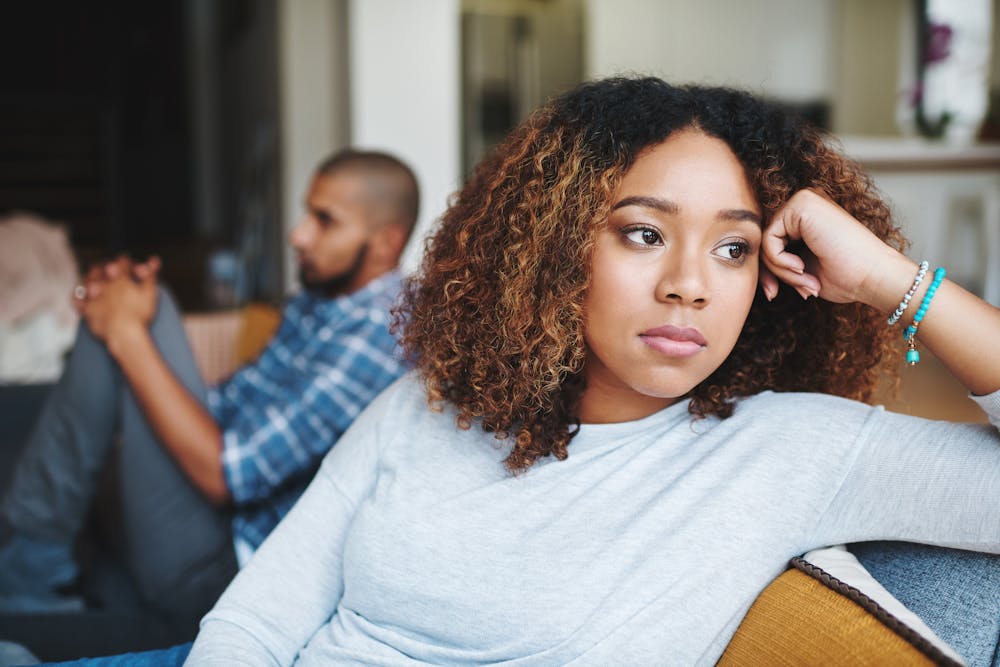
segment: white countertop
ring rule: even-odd
[[[912,137],[843,135],[836,138],[841,142],[845,154],[861,163],[865,168],[873,170],[979,169],[1000,169],[1000,142],[979,142],[971,144],[954,144],[943,141]]]

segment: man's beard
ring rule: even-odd
[[[342,273],[323,279],[312,279],[307,276],[305,267],[299,266],[299,280],[304,289],[320,297],[331,298],[339,295],[350,287],[361,271],[368,249],[367,240],[361,247],[351,265]]]

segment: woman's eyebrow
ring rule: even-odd
[[[628,206],[639,206],[647,208],[652,208],[670,214],[676,215],[680,210],[677,204],[669,200],[657,197],[643,196],[630,196],[624,198],[613,205],[612,211]]]
[[[744,221],[756,223],[758,226],[762,224],[762,219],[761,215],[746,209],[729,209],[720,211],[718,218],[723,221]]]
[[[637,206],[654,209],[674,216],[680,212],[680,207],[674,201],[658,197],[634,195],[626,197],[615,203],[612,207],[612,211],[628,206]],[[752,222],[758,225],[762,225],[762,217],[756,212],[746,209],[723,209],[717,216],[719,220],[729,222],[734,221],[738,222],[743,221]]]

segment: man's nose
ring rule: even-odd
[[[292,247],[298,249],[302,248],[307,245],[311,234],[310,229],[310,220],[308,216],[304,216],[289,233],[289,242]]]

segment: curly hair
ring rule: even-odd
[[[564,459],[579,423],[576,412],[585,384],[584,303],[596,233],[606,221],[618,183],[643,150],[662,142],[678,129],[694,128],[726,142],[742,164],[766,219],[803,187],[822,191],[889,244],[901,250],[905,243],[886,206],[861,168],[838,152],[820,131],[778,108],[734,89],[671,85],[655,78],[613,78],[583,84],[537,110],[480,164],[452,202],[427,246],[422,268],[405,284],[403,301],[395,316],[406,352],[424,379],[432,408],[447,402],[456,407],[459,427],[470,428],[474,422],[503,440],[514,437],[505,465],[513,472],[523,471],[544,455]],[[899,357],[880,313],[862,304],[836,304],[817,299],[804,301],[787,288],[771,303],[758,290],[738,341],[726,361],[687,395],[692,415],[729,417],[738,398],[766,390],[822,392],[862,400],[870,400],[884,364]]]

